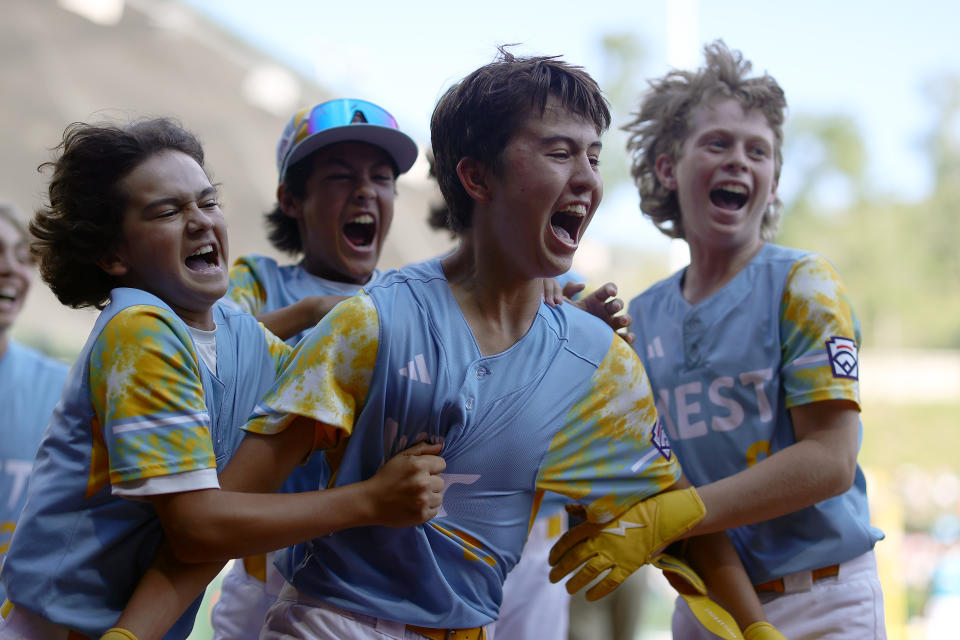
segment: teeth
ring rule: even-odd
[[[569,215],[573,215],[581,217],[585,217],[587,211],[587,207],[583,204],[573,204],[560,211],[560,213],[564,213]]]
[[[737,194],[746,195],[747,193],[747,188],[742,185],[736,184],[724,184],[717,187],[717,188],[728,192]]]
[[[349,221],[350,223],[363,224],[373,224],[375,221],[374,217],[370,214],[362,214],[355,217]]]
[[[10,286],[4,286],[0,288],[0,296],[7,298],[16,298],[18,294],[16,287]]]
[[[204,255],[215,251],[213,244],[208,244],[199,248],[188,257],[199,256]]]

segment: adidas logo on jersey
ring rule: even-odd
[[[647,353],[648,359],[653,359],[657,357],[664,357],[664,351],[662,345],[660,336],[656,336],[651,343],[647,343]]]
[[[423,354],[417,354],[414,359],[408,362],[407,366],[400,368],[399,375],[403,377],[408,377],[412,380],[421,382],[427,384],[432,384],[431,378],[429,374]]]

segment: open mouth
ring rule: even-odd
[[[19,292],[14,286],[4,286],[0,288],[0,303],[13,303],[17,301],[19,297]]]
[[[188,268],[193,271],[202,271],[219,266],[219,260],[218,253],[215,247],[211,242],[199,248],[185,259],[185,263]]]
[[[571,205],[563,210],[555,212],[551,217],[551,227],[557,238],[570,244],[574,244],[578,241],[581,228],[585,219],[587,210],[585,205],[581,204]]]
[[[713,204],[719,208],[727,210],[739,210],[747,203],[749,196],[748,190],[745,186],[737,184],[724,184],[710,191],[710,199]]]
[[[361,214],[346,222],[343,226],[343,234],[347,241],[352,245],[358,247],[368,247],[373,244],[376,236],[377,227],[375,219],[371,214]]]

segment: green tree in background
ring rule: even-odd
[[[935,178],[932,194],[921,202],[899,203],[891,195],[868,186],[865,180],[866,154],[862,135],[852,119],[841,116],[795,116],[786,136],[785,161],[802,167],[795,197],[788,201],[778,242],[821,252],[833,262],[850,290],[863,327],[865,341],[869,346],[943,348],[960,348],[960,225],[956,214],[960,205],[960,149],[956,127],[960,116],[960,78],[952,77],[933,82],[927,92],[937,111],[925,147]],[[835,206],[838,192],[842,197],[840,206]],[[824,208],[823,201],[831,202],[834,206]]]
[[[604,137],[604,146],[607,152],[602,155],[601,171],[607,191],[632,181],[629,171],[629,161],[625,151],[627,136],[622,128],[631,118],[638,106],[641,93],[646,87],[642,66],[645,56],[644,47],[636,35],[627,32],[607,34],[600,41],[603,65],[599,74],[601,85],[611,106],[612,126]]]

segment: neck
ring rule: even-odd
[[[526,334],[536,316],[543,294],[543,285],[539,278],[532,279],[521,277],[511,272],[504,262],[484,255],[467,231],[463,236],[459,248],[442,262],[452,292],[474,336],[482,355],[487,356],[502,352],[514,344]]]
[[[216,329],[216,325],[214,321],[212,308],[202,313],[185,312],[181,309],[173,308],[174,310],[187,325],[193,328],[208,331]]]
[[[0,333],[0,360],[5,355],[9,345],[9,339],[6,331],[2,332],[4,333]]]
[[[683,296],[690,304],[695,304],[714,294],[729,282],[753,259],[765,243],[759,239],[756,243],[731,249],[703,248],[694,243],[689,243],[691,260],[684,277],[683,288]]]

